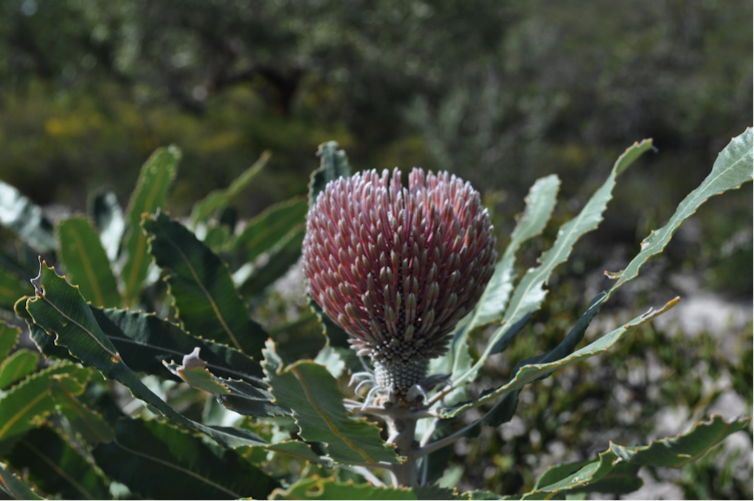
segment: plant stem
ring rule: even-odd
[[[405,462],[401,464],[392,465],[391,472],[393,476],[394,484],[399,486],[412,487],[416,485],[418,479],[417,462],[418,458],[414,456],[419,444],[414,440],[417,419],[406,417],[394,418],[391,416],[385,416],[390,435],[387,441],[396,445],[398,449],[399,454],[406,458]]]

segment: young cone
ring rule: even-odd
[[[496,259],[495,242],[488,212],[482,207],[479,194],[469,183],[445,172],[427,174],[421,169],[413,169],[409,176],[409,188],[402,187],[400,170],[395,169],[391,177],[386,169],[380,177],[376,171],[368,171],[330,182],[309,211],[306,234],[303,245],[303,267],[311,296],[331,318],[350,334],[350,342],[360,355],[370,355],[374,365],[377,385],[402,397],[425,378],[429,360],[445,353],[452,330],[457,322],[476,305],[494,271]]]

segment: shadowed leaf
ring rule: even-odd
[[[59,494],[65,499],[105,499],[110,497],[106,479],[73,447],[51,428],[45,426],[30,431],[16,443],[7,458],[14,468],[28,471],[29,479],[43,491],[49,494]]]
[[[251,263],[258,257],[272,248],[295,227],[305,222],[305,217],[308,210],[308,205],[306,199],[292,199],[272,206],[248,222],[242,231],[234,241],[232,245],[233,250],[246,262]]]
[[[130,305],[134,303],[138,296],[147,273],[150,261],[147,250],[147,237],[141,230],[140,225],[143,213],[152,213],[164,205],[168,190],[177,172],[177,165],[181,155],[180,150],[174,146],[166,148],[160,148],[153,153],[142,167],[136,187],[131,197],[127,211],[127,226],[123,250],[125,254],[125,260],[121,273],[124,284],[123,300],[126,305]]]
[[[0,321],[0,361],[4,360],[17,344],[21,331],[20,327],[12,327]]]
[[[163,213],[144,218],[143,228],[150,236],[150,251],[159,266],[170,273],[166,280],[178,314],[187,331],[196,336],[230,345],[259,360],[261,351],[268,336],[262,327],[251,319],[244,303],[235,288],[227,267],[212,251],[183,226]]]
[[[211,448],[204,444],[201,439],[162,423],[124,418],[117,421],[115,441],[98,445],[93,452],[98,466],[110,477],[128,486],[131,491],[146,498],[163,499],[234,499],[248,497],[264,500],[278,484],[261,470],[242,459],[235,451]]]
[[[35,371],[40,358],[37,353],[27,350],[19,350],[3,361],[0,365],[0,389],[5,389]]]
[[[320,192],[324,190],[325,186],[330,182],[341,177],[346,177],[351,175],[351,169],[345,151],[337,149],[339,145],[334,140],[320,145],[317,154],[320,158],[320,167],[312,172],[309,187],[309,205],[312,206]]]
[[[103,416],[83,404],[77,397],[83,393],[85,385],[67,375],[55,375],[50,378],[50,392],[57,411],[67,420],[72,430],[80,436],[87,444],[91,445],[112,440],[114,432]]]
[[[44,499],[33,490],[30,486],[9,470],[5,464],[0,461],[0,490],[3,491],[13,499],[22,500],[39,500]]]
[[[59,245],[59,255],[71,283],[79,286],[83,296],[97,306],[106,307],[114,307],[120,305],[120,296],[109,260],[102,246],[96,231],[87,218],[81,217],[73,217],[60,221],[57,225],[57,237]]]
[[[271,499],[318,499],[322,500],[329,499],[397,500],[420,500],[425,499],[448,500],[457,498],[453,491],[434,486],[419,486],[411,488],[403,487],[379,487],[369,484],[356,484],[352,482],[340,482],[331,478],[312,477],[300,480],[287,489],[278,489],[273,492]]]
[[[282,362],[275,352],[273,343],[268,343],[263,364],[266,376],[276,403],[292,409],[295,420],[300,430],[301,437],[306,441],[321,442],[329,457],[341,464],[375,463],[381,461],[397,463],[398,459],[393,446],[385,444],[380,436],[380,429],[363,419],[355,420],[348,417],[336,380],[332,377],[325,367],[311,362],[298,362],[283,369]]]
[[[302,249],[302,244],[305,233],[305,225],[300,225],[288,234],[273,248],[269,251],[269,261],[264,265],[254,270],[239,288],[242,293],[250,297],[254,297],[262,293],[271,285],[281,277],[286,274],[289,270],[298,260],[301,255]]]

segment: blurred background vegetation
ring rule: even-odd
[[[658,150],[622,176],[601,229],[582,240],[568,265],[551,282],[552,295],[546,307],[479,389],[508,376],[512,363],[556,342],[596,292],[605,287],[602,270],[619,271],[650,230],[663,224],[681,199],[707,175],[718,151],[752,122],[752,3],[705,0],[670,0],[525,2],[469,0],[412,1],[160,0],[4,0],[0,5],[0,179],[16,186],[40,206],[83,212],[88,195],[101,188],[113,190],[125,206],[143,160],[158,146],[175,143],[185,152],[169,206],[176,215],[187,215],[191,204],[215,188],[224,187],[268,148],[274,156],[238,209],[248,218],[272,203],[305,193],[317,145],[332,138],[340,143],[357,169],[419,166],[453,171],[480,189],[495,218],[500,244],[504,246],[527,189],[537,177],[556,172],[563,181],[555,220],[563,222],[573,215],[607,174],[615,158],[634,141],[651,136]],[[700,299],[714,320],[688,329],[682,318],[641,332],[608,357],[566,372],[556,385],[552,378],[523,393],[518,421],[454,448],[455,464],[468,466],[445,472],[451,484],[515,494],[551,461],[583,459],[605,448],[608,440],[644,443],[643,437],[680,433],[689,419],[711,412],[752,412],[752,187],[713,199],[682,228],[668,249],[607,307],[617,321],[678,294]],[[656,485],[687,497],[751,497],[751,432],[740,449],[719,451],[680,472],[657,473]],[[552,228],[541,242],[527,246],[519,262],[524,270],[555,235]],[[273,292],[258,314],[280,315],[282,300]]]

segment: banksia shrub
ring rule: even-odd
[[[482,207],[479,194],[469,183],[445,172],[427,174],[421,169],[413,169],[409,176],[408,188],[402,186],[400,169],[392,173],[369,171],[330,182],[309,211],[306,235],[303,244],[303,266],[310,294],[323,310],[351,336],[350,342],[360,355],[370,355],[375,368],[376,387],[403,397],[410,388],[424,380],[429,360],[445,353],[452,329],[458,321],[476,305],[494,271],[496,259],[495,239],[487,210]]]

